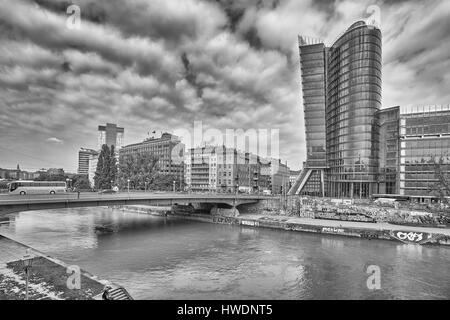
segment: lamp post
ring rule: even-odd
[[[130,191],[130,179],[127,180],[127,184],[128,194]]]
[[[32,266],[32,257],[29,253],[29,250],[27,250],[27,252],[25,256],[23,257],[21,261],[23,266],[25,270],[26,276],[26,293],[25,300],[28,300],[28,296],[29,276],[29,272]]]
[[[176,182],[174,179],[173,184],[173,192],[176,192]]]

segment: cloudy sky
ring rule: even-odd
[[[154,130],[171,131],[177,128],[192,128],[194,121],[202,121],[204,128],[231,128],[280,129],[280,154],[292,168],[299,168],[305,157],[305,148],[297,40],[297,34],[321,37],[328,45],[355,20],[368,18],[367,8],[374,3],[380,7],[383,38],[383,106],[445,104],[450,103],[450,1],[442,1],[280,0],[81,0],[75,1],[41,0],[32,1],[0,0],[0,168],[15,167],[19,162],[22,168],[33,170],[43,167],[64,167],[67,171],[76,172],[78,147],[95,147],[97,142],[97,125],[109,122],[125,127],[125,144],[139,142]],[[81,10],[80,30],[67,27],[67,7],[72,4],[78,5]]]

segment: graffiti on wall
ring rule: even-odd
[[[396,231],[392,231],[391,233],[391,237],[408,244],[423,244],[432,240],[433,235],[428,233],[423,232],[405,231],[398,230]]]
[[[323,227],[322,230],[323,233],[343,233],[346,231],[343,229],[339,228],[327,227]]]
[[[248,220],[241,220],[241,225],[250,226],[258,227],[259,226],[259,222],[258,221]]]

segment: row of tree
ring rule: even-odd
[[[158,162],[159,158],[152,154],[148,153],[124,155],[118,166],[115,151],[112,145],[110,149],[107,145],[103,145],[100,153],[94,178],[95,188],[99,190],[106,189],[111,189],[116,186],[121,189],[125,189],[129,188],[135,190],[155,190],[168,191],[173,189],[173,184],[174,180],[178,190],[180,187],[180,177],[175,175],[167,174],[162,174],[159,170]],[[184,188],[183,184],[180,188]]]
[[[76,175],[70,178],[70,183],[69,187],[80,190],[87,190],[91,189],[89,180],[87,176],[85,175]],[[39,177],[34,180],[37,181],[67,181],[70,177],[66,175],[52,175],[46,172],[41,172],[43,173],[40,173]]]

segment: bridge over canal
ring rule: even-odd
[[[162,206],[185,205],[203,205],[208,204],[212,206],[221,206],[225,208],[237,209],[240,205],[255,204],[263,200],[273,199],[272,197],[257,195],[210,194],[193,194],[171,193],[143,193],[94,194],[96,193],[81,193],[79,197],[75,194],[39,195],[32,195],[16,196],[4,195],[0,196],[0,216],[12,213],[34,210],[43,210],[67,208],[73,208],[103,206],[130,205],[143,205]]]

